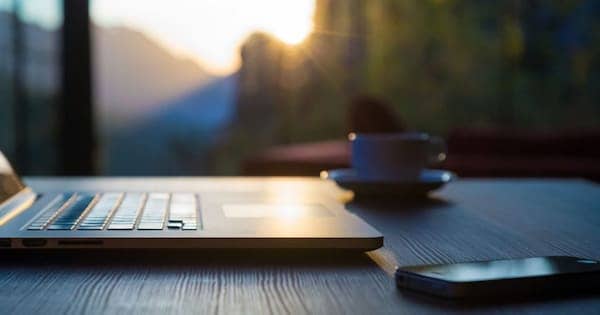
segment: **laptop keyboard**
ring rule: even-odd
[[[196,195],[189,193],[108,193],[98,194],[76,193],[65,193],[56,197],[26,229],[31,230],[161,230],[165,229],[174,230],[198,230],[198,204]]]

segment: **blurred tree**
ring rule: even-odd
[[[298,46],[287,46],[272,38],[263,37],[259,46],[257,36],[250,37],[243,50],[243,64],[240,72],[238,108],[240,115],[259,122],[250,129],[240,128],[236,134],[264,132],[273,135],[261,145],[311,141],[345,137],[348,105],[356,95],[372,95],[381,101],[389,103],[409,128],[444,134],[452,128],[468,126],[549,129],[597,127],[600,123],[600,18],[600,0],[550,0],[546,1],[528,0],[493,1],[459,0],[386,0],[372,1],[350,0],[317,0],[314,19],[314,32]]]

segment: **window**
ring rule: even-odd
[[[210,175],[273,174],[262,170],[270,169],[285,174],[317,175],[313,172],[295,173],[304,161],[316,169],[344,165],[349,159],[343,143],[348,131],[375,132],[418,130],[445,136],[450,140],[450,157],[465,153],[485,157],[491,166],[503,147],[472,153],[473,134],[484,143],[498,144],[501,137],[509,143],[511,158],[520,158],[528,154],[518,148],[540,148],[536,154],[555,154],[557,171],[568,156],[569,165],[595,165],[597,156],[591,145],[600,133],[600,81],[600,10],[595,1],[495,2],[486,1],[356,0],[172,0],[90,0],[91,73],[93,113],[97,150],[89,149],[100,175]],[[60,32],[74,27],[62,27],[64,2],[57,0],[0,0],[0,48],[7,53],[0,55],[0,90],[3,96],[0,112],[0,147],[20,168],[31,174],[62,173],[58,154],[66,148],[57,129],[65,113],[57,106],[70,100],[58,98],[61,94]],[[577,172],[523,171],[531,168],[533,157],[519,171],[505,172],[483,167],[481,176],[514,174],[581,176],[591,169],[583,166]],[[293,147],[305,143],[316,146]]]
[[[32,1],[0,0],[0,48],[2,52],[0,59],[0,93],[2,97],[0,109],[0,147],[9,157],[22,173],[31,174],[55,174],[58,169],[56,135],[57,118],[56,114],[60,91],[60,64],[59,33],[62,22],[62,16],[59,0],[36,0]]]

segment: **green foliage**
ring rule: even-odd
[[[358,95],[371,95],[386,101],[412,129],[444,134],[456,127],[497,127],[519,129],[570,129],[600,126],[600,6],[593,1],[529,1],[521,0],[499,1],[461,0],[344,0],[317,0],[313,33],[301,46],[289,47],[271,38],[270,48],[279,58],[244,58],[239,83],[242,90],[249,84],[276,90],[260,96],[241,93],[238,100],[249,108],[249,104],[271,104],[268,128],[262,128],[272,135],[254,150],[274,144],[312,141],[335,138],[342,139],[348,131],[347,107],[351,99]],[[257,70],[266,67],[274,74],[257,80]],[[241,121],[264,120],[263,114],[241,116]],[[261,127],[252,128],[253,135],[260,132]],[[238,133],[248,132],[247,128],[241,127]]]
[[[547,1],[537,7],[529,7],[526,1],[495,2],[489,1],[386,1],[371,2],[369,39],[368,92],[389,100],[413,128],[443,132],[455,127],[480,126],[493,126],[535,128],[591,127],[599,124],[598,98],[594,98],[593,75],[597,76],[600,57],[598,53],[598,41],[588,41],[571,53],[566,51],[561,37],[576,37],[582,34],[598,34],[596,16],[584,16],[576,10],[586,3],[565,5],[563,1]],[[576,19],[583,19],[583,28],[572,25]],[[545,23],[538,20],[544,15],[553,21]],[[543,62],[540,68],[535,66],[537,62]]]
[[[597,90],[600,55],[598,13],[586,8],[594,7],[590,1],[546,1],[533,6],[528,1],[386,0],[365,2],[364,12],[352,12],[350,1],[317,1],[316,33],[300,49],[307,52],[304,66],[311,67],[309,81],[281,101],[283,108],[292,107],[284,129],[288,141],[308,140],[339,136],[345,132],[345,107],[350,97],[361,93],[375,95],[391,103],[412,128],[444,133],[453,127],[476,126],[493,126],[535,128],[574,128],[595,126],[600,122]],[[358,48],[349,44],[354,37],[364,38],[365,59],[349,63],[344,59]],[[362,18],[367,20],[361,33],[357,33],[354,24]],[[347,87],[350,74],[357,83]]]

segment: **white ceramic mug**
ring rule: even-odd
[[[349,139],[351,143],[351,163],[352,167],[360,178],[369,179],[383,179],[410,180],[418,178],[425,167],[441,163],[446,157],[446,144],[442,138],[431,136],[425,133],[411,132],[409,133],[375,134],[350,134]]]

